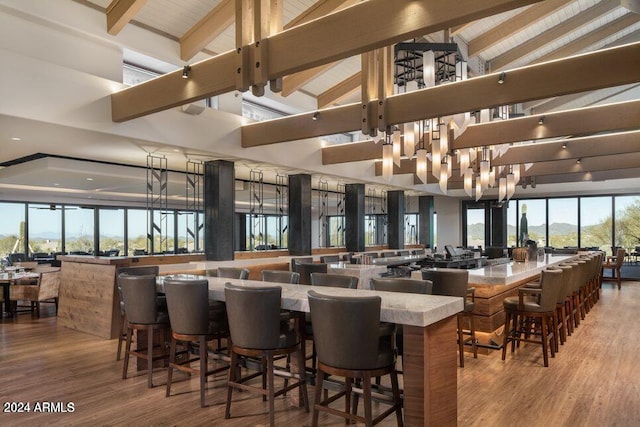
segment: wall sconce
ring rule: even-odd
[[[316,110],[313,114],[312,119],[313,121],[317,121],[319,117],[319,112],[317,111]]]
[[[183,67],[182,78],[185,79],[186,79],[190,77],[191,73],[191,67],[190,65],[186,65]]]
[[[545,116],[544,115],[540,117],[538,123],[539,125],[543,125],[545,120]]]
[[[567,144],[568,143],[564,142],[561,147],[562,149],[566,149],[567,148]]]
[[[503,84],[505,80],[506,76],[506,74],[504,71],[500,73],[498,81],[498,84]]]

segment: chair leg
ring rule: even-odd
[[[268,391],[270,426],[275,427],[275,421],[274,388],[274,357],[272,351],[267,351],[265,356],[267,360],[267,369],[268,385],[267,383]]]
[[[370,373],[366,372],[363,379],[363,395],[365,415],[365,427],[373,427],[372,406],[372,399],[371,378]]]
[[[132,332],[133,332],[132,328],[128,327],[127,328],[127,333],[125,349],[123,368],[123,373],[122,378],[125,379],[127,378],[127,374],[128,366],[130,355],[130,350],[132,338]]]
[[[118,343],[117,351],[116,360],[119,361],[121,357],[121,353],[123,338],[123,334],[126,335],[126,331],[124,331],[124,330],[126,326],[126,320],[124,316],[121,316],[120,320],[121,322],[119,330]]]
[[[238,362],[238,355],[231,350],[231,355],[230,366],[228,375],[227,398],[225,412],[225,419],[230,419],[230,411],[231,403],[232,399],[233,387],[230,383],[237,381],[236,377],[237,371],[236,366]]]
[[[199,342],[200,347],[199,351],[200,363],[200,399],[201,407],[204,408],[205,406],[205,393],[206,381],[208,366],[208,362],[207,345],[205,337],[201,336]]]
[[[397,423],[398,427],[403,427],[402,406],[402,402],[400,394],[398,379],[398,373],[394,370],[391,374],[392,393],[393,393],[394,404],[396,408],[396,415]]]
[[[477,348],[476,337],[475,322],[474,317],[472,313],[469,313],[470,336],[471,336],[472,342],[472,347],[474,358],[477,359]]]
[[[463,326],[462,317],[459,313],[457,316],[458,344],[459,350],[459,357],[460,367],[464,367],[464,345]]]
[[[153,387],[152,381],[153,363],[153,335],[154,329],[149,329],[151,330],[147,330],[147,364],[148,374],[147,372],[148,380],[148,389]]]
[[[172,337],[170,345],[170,358],[168,372],[167,376],[166,397],[170,397],[170,391],[172,383],[173,367],[175,363],[176,355],[176,338]]]
[[[509,338],[511,333],[510,326],[512,314],[508,311],[506,311],[505,318],[505,324],[503,334],[504,334],[502,350],[502,360],[504,361],[506,358],[506,350],[509,342]]]
[[[351,408],[352,386],[352,379],[350,378],[345,378],[345,401],[344,412],[348,414],[351,413]],[[345,418],[345,424],[349,425],[350,423],[351,425],[351,421],[349,418]]]
[[[541,320],[541,330],[542,344],[543,358],[544,366],[548,368],[548,360],[547,337],[547,321],[546,316],[543,316]]]
[[[318,406],[319,408],[321,402],[322,392],[325,374],[322,370],[318,369],[316,372],[316,379],[315,390],[313,411],[312,420],[312,427],[317,427],[318,425],[319,411]]]

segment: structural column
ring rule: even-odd
[[[435,212],[434,205],[434,196],[419,196],[418,200],[419,216],[418,218],[419,222],[419,231],[418,238],[420,244],[432,249],[434,241],[434,216]]]
[[[222,160],[204,162],[204,200],[205,232],[204,237],[206,261],[234,260],[234,245],[235,185],[234,163]]]
[[[506,248],[507,242],[507,203],[500,206],[490,206],[491,222],[491,235],[490,246]]]
[[[288,232],[288,246],[290,255],[296,256],[307,255],[311,255],[311,224],[312,220],[311,209],[311,175],[307,174],[298,174],[294,175],[289,175],[289,184],[288,211],[289,215]]]
[[[405,202],[404,191],[388,191],[387,195],[388,215],[388,249],[404,249],[404,228],[405,206]]]
[[[345,243],[347,252],[363,252],[365,249],[365,184],[345,184]]]

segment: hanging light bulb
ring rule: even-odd
[[[441,164],[439,181],[439,185],[442,192],[446,194],[447,189],[448,173],[448,157],[449,156],[445,155],[442,160]]]
[[[384,143],[382,147],[382,152],[383,156],[382,163],[382,174],[384,179],[389,180],[392,178],[393,172],[393,145]]]
[[[448,152],[449,138],[449,128],[447,124],[443,123],[444,124],[440,124],[440,151],[441,157],[445,157],[443,156]]]
[[[506,192],[507,182],[506,178],[500,178],[499,181],[499,195],[498,202],[501,202],[506,196]]]
[[[482,196],[483,191],[481,183],[480,176],[479,175],[475,177],[476,183],[476,191],[475,200],[478,201]]]
[[[468,149],[460,149],[458,152],[458,158],[460,170],[460,175],[462,176],[465,172],[469,165],[470,164],[469,151]]]
[[[435,86],[435,52],[431,50],[423,51],[423,80],[426,88]]]
[[[464,174],[464,190],[466,194],[470,197],[474,196],[473,195],[472,190],[473,192],[473,169],[469,168],[467,168]]]
[[[490,164],[487,158],[487,154],[486,149],[483,149],[482,155],[482,159],[480,163],[480,183],[483,190],[488,188],[489,182],[489,178]]]
[[[409,158],[413,156],[415,151],[416,141],[415,125],[412,121],[411,123],[405,123],[403,126],[404,130],[403,135],[404,133],[404,152],[405,156],[409,157]]]
[[[432,149],[431,153],[432,157],[432,175],[438,180],[440,176],[440,170],[441,162],[442,158],[440,148],[440,140],[435,138],[432,142]]]
[[[427,150],[421,146],[416,152],[416,174],[422,183],[425,184],[427,183]]]
[[[496,172],[495,167],[493,167],[490,169],[489,176],[489,187],[494,187],[496,182]]]
[[[398,167],[401,165],[401,151],[402,151],[400,134],[399,130],[397,131],[393,130],[389,128],[387,131],[387,138],[391,140],[393,161]]]
[[[510,200],[513,195],[514,195],[515,191],[515,184],[514,175],[511,173],[509,173],[506,178],[506,194],[507,200]]]

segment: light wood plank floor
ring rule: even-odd
[[[225,388],[223,376],[210,383],[207,398],[209,407],[200,409],[197,379],[176,383],[171,391],[175,394],[165,399],[166,371],[158,370],[154,376],[157,387],[147,390],[145,374],[126,380],[120,380],[122,363],[115,361],[116,340],[107,341],[57,326],[54,315],[49,311],[39,320],[23,314],[16,320],[5,320],[0,323],[0,402],[30,402],[32,410],[29,414],[0,414],[0,426],[65,425],[148,425],[161,426],[184,425],[210,425],[243,426],[268,424],[267,405],[254,395],[237,392],[231,412],[238,417],[224,421]],[[640,282],[624,282],[622,292],[605,283],[601,300],[547,368],[543,368],[539,346],[526,345],[502,363],[499,352],[479,356],[476,361],[468,354],[463,369],[458,368],[458,426],[640,426],[640,376],[637,369],[640,352],[640,332],[637,314],[640,301]],[[310,416],[280,397],[276,405],[278,425],[301,426],[310,424]],[[33,413],[35,402],[74,402],[74,413]],[[333,417],[321,417],[322,425],[345,425]],[[394,417],[390,417],[381,425],[395,425]]]

